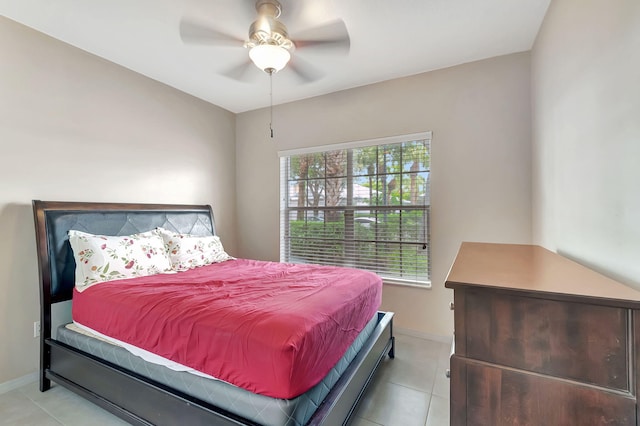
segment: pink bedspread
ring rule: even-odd
[[[354,269],[312,265],[299,265],[236,259],[175,274],[165,274],[101,283],[73,295],[73,318],[76,322],[116,339],[129,343],[256,393],[287,399],[300,395],[318,383],[336,363],[381,304],[382,281],[376,274]]]

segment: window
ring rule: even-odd
[[[376,272],[389,282],[430,287],[429,215],[430,211],[430,148],[431,132],[338,145],[313,150],[281,152],[281,217],[280,236],[281,262],[313,263],[354,267]]]

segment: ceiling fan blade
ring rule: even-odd
[[[346,54],[350,51],[350,39],[348,31],[343,20],[338,19],[321,25],[304,30],[296,34],[292,39],[296,45],[296,49],[303,49],[308,50],[312,47],[314,52],[332,51],[332,53],[337,51]]]
[[[324,77],[324,73],[316,67],[311,64],[303,59],[299,56],[295,56],[289,63],[285,69],[289,68],[293,71],[300,80],[305,83],[309,83],[320,79]]]
[[[186,44],[194,44],[218,46],[242,47],[244,41],[226,33],[214,29],[209,25],[192,21],[182,20],[180,23],[180,34],[182,41]]]
[[[219,73],[220,74],[237,81],[244,82],[250,82],[256,80],[256,74],[261,71],[256,68],[250,60],[246,60],[241,63]]]

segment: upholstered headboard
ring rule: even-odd
[[[37,252],[40,276],[41,306],[71,299],[74,286],[75,262],[66,231],[73,229],[96,234],[117,236],[128,235],[161,227],[178,232],[202,236],[216,234],[211,207],[207,205],[172,205],[150,204],[56,202],[34,200],[33,204],[36,232]]]

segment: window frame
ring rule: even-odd
[[[432,131],[423,132],[371,139],[340,143],[278,151],[279,161],[279,185],[280,189],[279,218],[279,249],[280,261],[286,261],[286,245],[284,242],[286,229],[284,229],[286,221],[283,220],[283,214],[287,214],[289,192],[288,181],[288,176],[283,176],[283,172],[286,168],[286,162],[289,157],[308,154],[325,153],[330,151],[345,150],[395,144],[419,140],[429,140],[429,163],[428,172],[431,173],[432,143]],[[385,284],[389,284],[427,289],[432,288],[431,279],[432,266],[431,251],[431,234],[430,230],[431,202],[425,208],[427,217],[426,221],[427,267],[427,280],[423,281],[381,276]],[[429,201],[431,189],[429,184]]]

